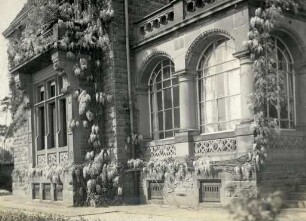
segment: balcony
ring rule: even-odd
[[[200,19],[206,18],[211,15],[222,10],[223,9],[234,5],[245,0],[175,0],[170,3],[162,8],[154,12],[140,20],[136,22],[134,27],[135,39],[134,46],[136,47],[141,45],[150,40],[154,39],[190,24]]]

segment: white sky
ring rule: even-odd
[[[3,36],[2,37],[2,32],[8,27],[11,22],[22,8],[26,1],[27,0],[0,0],[0,99],[8,95],[9,91],[8,86],[8,80],[7,51],[7,42]],[[4,114],[0,112],[0,124],[3,124],[5,119],[5,115]]]

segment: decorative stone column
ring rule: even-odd
[[[244,50],[235,53],[234,56],[240,60],[240,83],[241,105],[241,123],[237,125],[236,129],[237,143],[237,148],[238,156],[244,155],[251,150],[254,142],[254,138],[253,134],[252,123],[254,118],[254,114],[250,106],[251,99],[250,95],[254,90],[254,79],[252,67],[254,62],[250,60],[250,55],[248,50]]]
[[[306,62],[304,62],[296,65],[295,72],[295,82],[295,87],[296,105],[295,103],[296,109],[296,128],[300,130],[306,130],[306,100],[305,96],[306,92]]]
[[[193,131],[197,129],[196,122],[197,117],[196,112],[197,105],[196,98],[196,73],[190,71],[184,70],[179,72],[178,71],[179,86],[179,90],[180,112],[180,132]]]
[[[251,98],[250,97],[251,93],[253,93],[254,89],[254,78],[252,69],[253,61],[250,60],[250,55],[248,50],[244,50],[236,53],[233,55],[236,57],[240,60],[240,78],[241,98],[241,114],[242,124],[251,122],[254,118],[254,116],[253,112],[250,107]]]
[[[180,70],[182,71],[177,72],[179,83],[179,90],[180,112],[180,132],[176,134],[175,140],[176,142],[176,157],[182,158],[193,153],[193,135],[198,134],[197,123],[197,107],[196,84],[196,72],[192,71],[184,70]]]

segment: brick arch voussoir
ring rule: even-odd
[[[194,57],[194,51],[195,53],[196,49],[199,49],[200,44],[207,39],[214,36],[221,36],[229,39],[234,40],[234,36],[233,38],[227,31],[220,29],[212,29],[207,31],[206,31],[199,35],[192,43],[189,47],[186,53],[185,58],[186,67],[189,69],[193,69],[192,68],[190,64],[192,62],[190,62]]]
[[[283,33],[287,35],[290,39],[289,40],[293,41],[294,48],[290,48],[290,45],[286,45],[289,47],[289,51],[294,55],[296,56],[293,56],[302,60],[306,58],[306,46],[303,39],[297,31],[291,27],[285,24],[279,24],[276,28],[272,33],[273,36],[276,37],[281,37],[277,34],[279,33]],[[287,39],[287,42],[285,40],[285,44],[289,42]],[[298,51],[294,50],[297,49],[298,49]]]
[[[145,84],[144,83],[144,78],[146,78],[148,73],[148,67],[153,60],[154,62],[154,60],[162,57],[166,57],[170,59],[173,63],[174,60],[167,52],[163,51],[154,51],[154,52],[147,56],[143,61],[140,67],[137,72],[137,77],[138,75],[137,81],[137,85]]]

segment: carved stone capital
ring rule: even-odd
[[[197,72],[194,70],[183,69],[178,71],[177,71],[173,74],[176,75],[178,78],[180,83],[181,82],[190,81],[194,81],[196,80]]]
[[[253,62],[250,58],[250,51],[247,49],[245,49],[234,53],[233,56],[239,59],[240,60],[240,64],[242,65],[247,64],[252,64]]]

